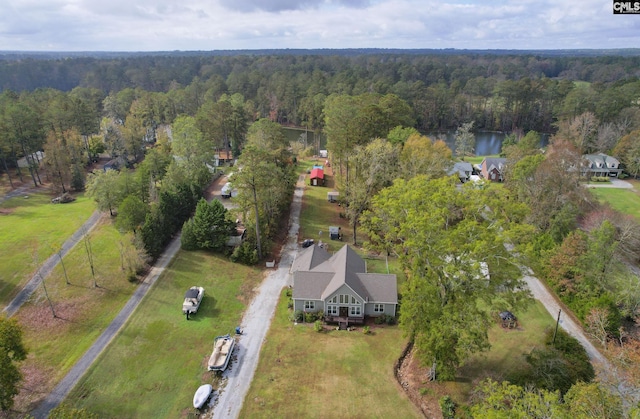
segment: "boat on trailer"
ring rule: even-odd
[[[229,334],[226,335],[215,337],[213,351],[208,363],[208,371],[224,371],[228,366],[235,344],[235,339]]]

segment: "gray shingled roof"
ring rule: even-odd
[[[299,252],[291,267],[291,272],[295,273],[297,271],[309,271],[321,263],[329,259],[331,256],[325,249],[315,244]]]
[[[325,300],[338,290],[341,286],[346,285],[364,300],[370,302],[397,303],[397,280],[395,275],[379,274],[366,274],[366,265],[363,259],[352,249],[346,245],[328,259],[314,266],[308,262],[317,251],[310,251],[314,246],[301,253],[298,258],[300,260],[294,272],[294,282],[293,299],[304,299]],[[302,270],[302,266],[313,266],[308,270]],[[323,255],[319,253],[317,257],[319,261]]]

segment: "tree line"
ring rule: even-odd
[[[223,94],[239,94],[254,104],[258,117],[268,117],[276,122],[322,129],[319,104],[332,94],[359,95],[365,93],[394,94],[407,102],[415,110],[416,126],[419,130],[454,129],[463,122],[474,121],[476,129],[508,131],[520,129],[549,133],[553,131],[553,122],[563,116],[574,116],[587,111],[594,113],[602,122],[611,122],[625,108],[632,105],[639,90],[636,71],[640,58],[619,56],[551,56],[527,54],[497,55],[472,53],[447,55],[398,53],[341,55],[337,53],[330,55],[282,55],[242,54],[226,56],[189,55],[175,56],[152,55],[115,58],[76,57],[63,59],[0,60],[0,89],[20,92],[51,88],[66,92],[77,88],[96,89],[106,95],[130,89],[169,95],[169,103],[163,104],[164,122],[169,122],[183,110],[190,114],[202,104],[205,94],[216,100]],[[586,82],[576,88],[574,81]]]

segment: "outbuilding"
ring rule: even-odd
[[[313,168],[310,174],[310,185],[313,186],[324,186],[325,181],[324,176],[324,170],[320,168]]]

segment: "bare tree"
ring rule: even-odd
[[[609,324],[608,317],[610,312],[605,308],[593,308],[585,318],[586,330],[589,335],[595,339],[606,349],[607,345],[607,339],[608,335],[607,328]]]
[[[98,287],[96,280],[94,264],[92,249],[91,244],[89,237],[88,231],[84,228],[83,229],[84,231],[83,240],[89,263],[93,280],[93,283],[94,287]]]

